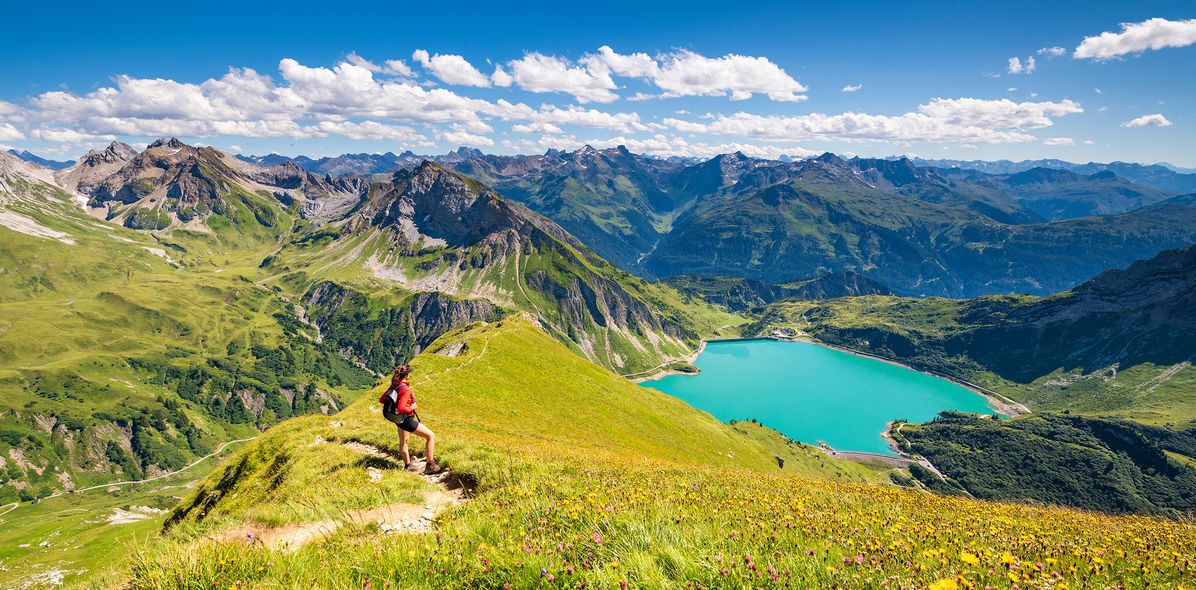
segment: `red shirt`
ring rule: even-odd
[[[414,409],[415,400],[412,389],[408,381],[405,379],[400,382],[397,391],[393,388],[387,390],[379,400],[379,403],[385,404],[387,398],[394,394],[396,402],[396,412],[402,414],[409,415],[413,413]]]

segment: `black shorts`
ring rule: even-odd
[[[391,412],[384,409],[383,414],[386,419],[396,424],[401,429],[409,433],[413,433],[418,428],[420,424],[416,419],[414,414],[409,415]]]

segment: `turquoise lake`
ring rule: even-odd
[[[820,440],[836,449],[895,454],[881,435],[889,421],[901,419],[913,422],[927,422],[943,409],[993,414],[984,398],[955,383],[896,365],[803,342],[785,342],[769,340],[710,342],[694,364],[702,371],[696,375],[671,375],[641,384],[674,396],[722,421],[755,419],[795,440],[815,445]]]

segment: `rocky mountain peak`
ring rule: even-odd
[[[152,148],[165,147],[175,149],[180,149],[188,146],[175,137],[168,138],[160,138],[148,146],[148,148]]]
[[[824,152],[824,153],[814,158],[813,161],[839,166],[847,163],[844,160],[832,152]]]
[[[127,144],[117,141],[113,141],[104,150],[91,150],[80,159],[80,164],[93,165],[103,163],[126,162],[137,156],[137,150]]]

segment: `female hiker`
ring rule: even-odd
[[[419,421],[416,411],[417,406],[408,377],[412,371],[408,364],[401,364],[392,374],[390,387],[379,400],[383,407],[383,417],[397,425],[400,439],[400,451],[407,470],[415,470],[411,459],[408,443],[409,434],[414,433],[426,440],[425,451],[426,464],[424,473],[431,474],[441,473],[442,469],[434,460],[435,434]]]

